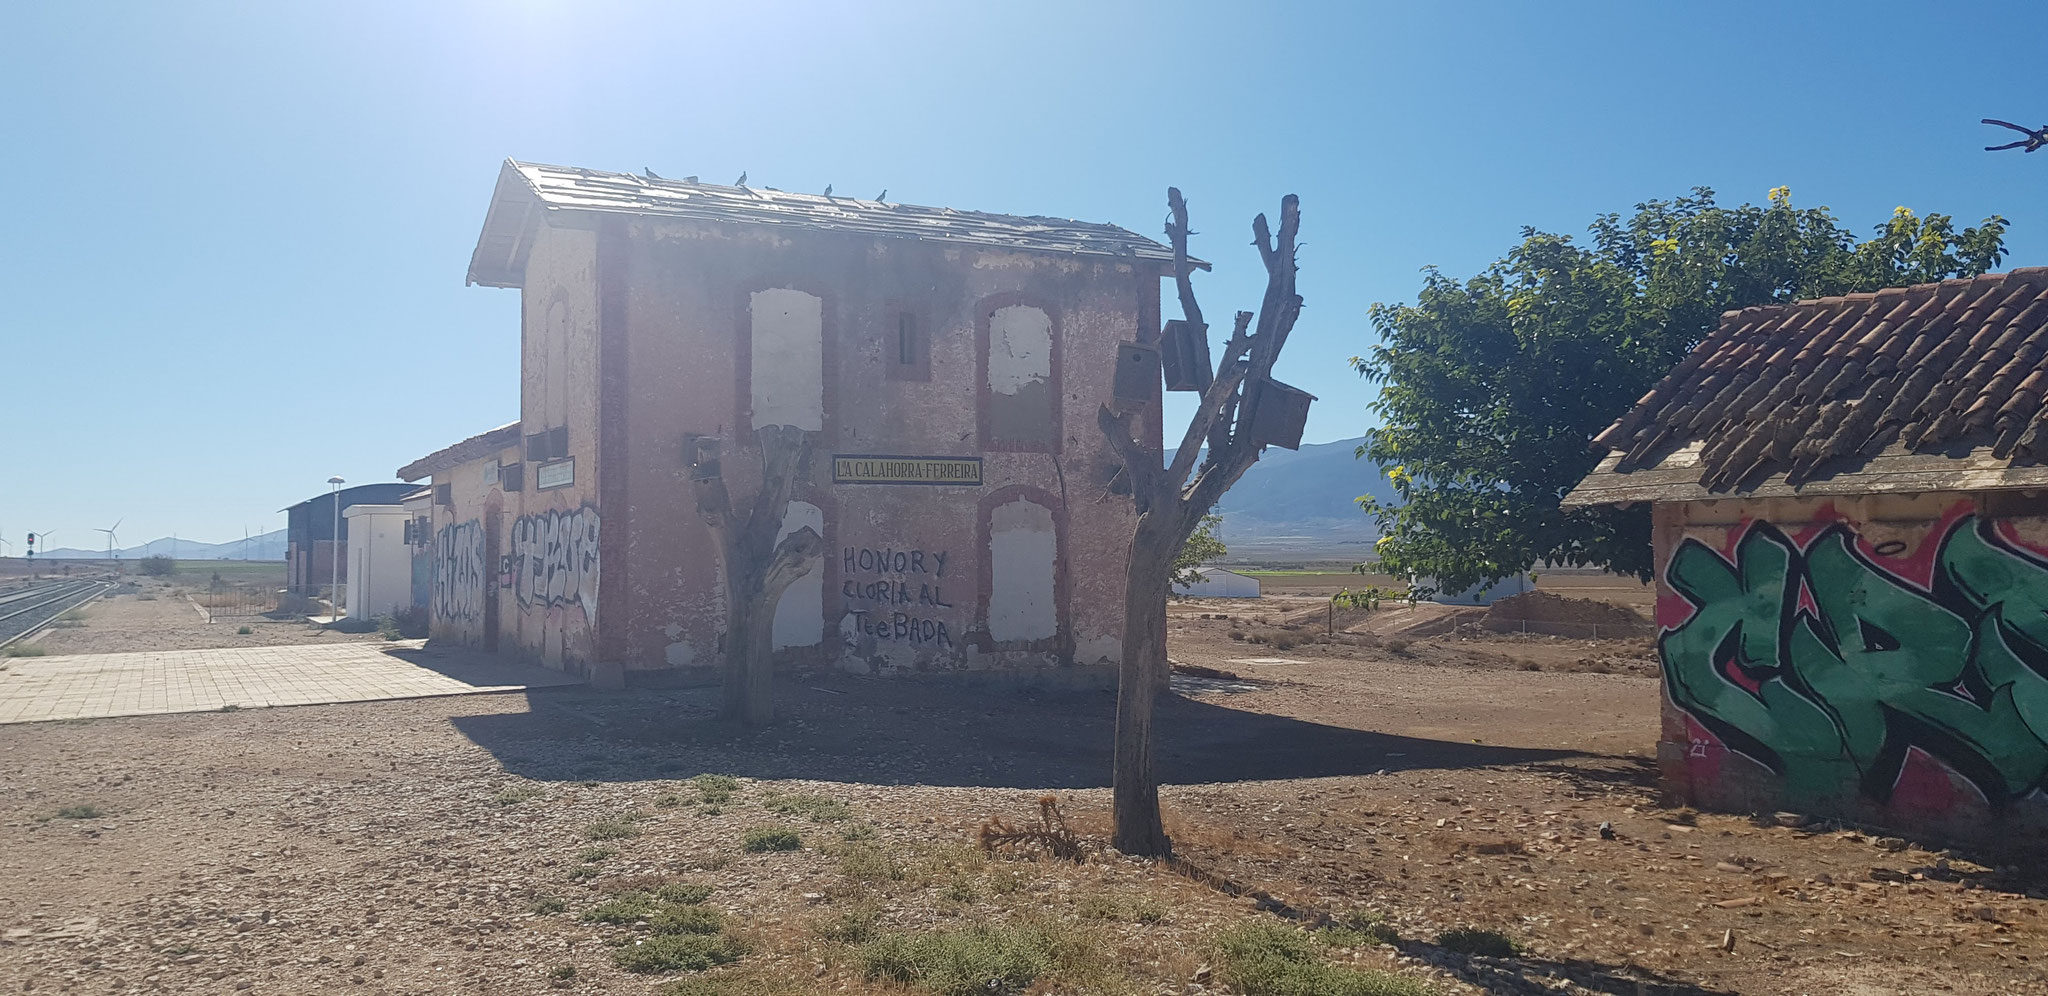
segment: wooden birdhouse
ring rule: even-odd
[[[1154,345],[1134,342],[1123,342],[1118,345],[1117,364],[1113,381],[1113,397],[1119,408],[1126,410],[1144,405],[1152,400],[1154,390],[1160,381],[1160,352]]]
[[[1160,343],[1165,389],[1169,391],[1202,391],[1208,385],[1211,360],[1205,325],[1175,319],[1165,324]]]
[[[1253,382],[1247,386],[1244,404],[1246,410],[1240,417],[1246,420],[1250,439],[1257,442],[1293,450],[1299,449],[1310,404],[1316,399],[1306,392],[1274,380],[1267,379]]]

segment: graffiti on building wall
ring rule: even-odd
[[[433,617],[453,621],[473,621],[482,618],[484,590],[484,538],[480,523],[476,519],[445,526],[438,531],[434,543],[431,607]]]
[[[2048,786],[2048,560],[1999,524],[1959,509],[1934,527],[1911,554],[1896,539],[1872,547],[1848,522],[1817,523],[1797,539],[1766,522],[1741,526],[1727,555],[1691,537],[1678,544],[1664,573],[1666,582],[1690,612],[1659,639],[1667,687],[1673,702],[1727,746],[1783,775],[1788,791],[1801,795],[1837,795],[1849,788],[1877,802],[1890,802],[1921,754],[1941,761],[1997,807]]]
[[[580,605],[588,618],[595,620],[599,577],[599,515],[593,507],[570,511],[555,511],[518,518],[512,530],[511,555],[515,596],[522,606],[548,606]]]
[[[895,641],[950,649],[953,635],[944,618],[954,607],[949,585],[957,591],[957,579],[947,575],[948,552],[917,549],[846,547],[841,550],[841,595],[856,632],[880,641]]]

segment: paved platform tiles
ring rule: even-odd
[[[421,640],[14,658],[0,674],[0,724],[219,710],[230,704],[241,708],[356,702],[512,691],[581,683],[575,678],[555,671],[503,661],[492,655],[463,651],[424,651]]]

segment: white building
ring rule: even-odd
[[[1499,600],[1532,591],[1535,587],[1534,580],[1525,573],[1503,578],[1490,585],[1476,585],[1459,592],[1438,591],[1429,597],[1431,601],[1440,604],[1470,606],[1485,606]],[[1434,577],[1418,577],[1415,583],[1417,587],[1435,587]]]
[[[1201,580],[1194,584],[1177,584],[1174,590],[1177,595],[1195,597],[1256,598],[1261,594],[1260,582],[1255,578],[1218,567],[1206,566],[1195,569]]]
[[[346,507],[341,514],[347,521],[347,583],[344,594],[345,615],[350,619],[371,620],[397,612],[412,603],[412,557],[406,539],[409,514],[403,505],[381,504],[359,504]]]

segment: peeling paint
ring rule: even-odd
[[[773,626],[773,644],[776,649],[791,647],[815,647],[824,640],[823,612],[824,566],[819,564],[784,591],[778,604]],[[823,512],[815,505],[800,501],[793,501],[788,504],[777,538],[778,542],[807,525],[822,536],[825,532]]]
[[[989,636],[997,642],[1027,641],[1057,636],[1057,610],[1055,594],[1055,564],[1057,553],[1057,538],[1051,510],[1022,498],[992,509],[989,548],[992,580],[987,611]]]
[[[816,296],[793,289],[775,288],[751,293],[751,376],[752,426],[789,425],[812,431],[822,431],[823,399],[822,301]]]

